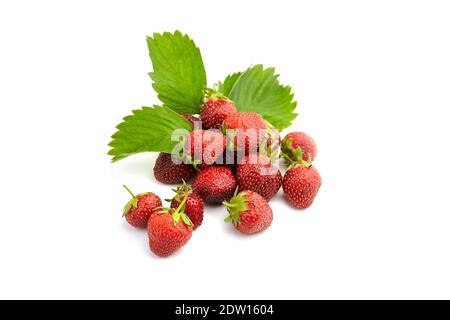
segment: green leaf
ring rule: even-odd
[[[257,65],[242,73],[235,82],[228,96],[232,100],[236,103],[237,111],[246,112],[256,112],[260,114],[276,128],[280,131],[290,126],[292,122],[298,115],[294,112],[297,103],[292,100],[294,96],[291,92],[291,87],[280,85],[276,74],[274,68],[270,68],[264,69],[262,65]]]
[[[166,32],[162,34],[154,33],[153,37],[147,37],[147,41],[149,52],[153,67],[153,72],[148,73],[153,81],[153,87],[158,94],[158,98],[166,105],[178,112],[192,114],[199,113],[204,97],[206,85],[206,74],[200,51],[193,41],[187,36],[176,30],[174,34]]]
[[[242,72],[237,72],[233,74],[227,76],[223,83],[221,82],[218,83],[218,91],[223,95],[227,97],[230,93],[232,89],[236,82],[242,74]]]
[[[108,146],[112,147],[108,154],[113,156],[112,162],[120,160],[130,155],[142,152],[160,152],[171,153],[172,149],[177,145],[178,141],[172,141],[172,132],[177,129],[193,130],[193,125],[187,120],[174,111],[167,107],[153,106],[155,107],[143,107],[139,110],[134,110],[132,115],[125,117],[123,122],[117,126],[118,131],[112,136],[112,140]]]

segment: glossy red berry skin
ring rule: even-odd
[[[280,188],[282,183],[282,176],[280,170],[272,164],[268,157],[254,154],[252,155],[246,156],[238,166],[236,174],[239,190],[248,190],[256,192],[268,201],[274,196],[276,195]]]
[[[225,98],[219,98],[211,97],[204,103],[202,111],[200,115],[202,123],[204,129],[219,129],[223,122],[226,117],[235,114],[237,111],[235,106],[233,102]]]
[[[156,212],[150,216],[147,229],[149,238],[149,246],[151,251],[156,255],[161,257],[165,257],[169,256],[186,244],[190,239],[192,235],[192,227],[187,226],[183,221],[180,221],[175,225],[171,214]]]
[[[155,209],[162,206],[162,203],[160,197],[153,193],[145,193],[137,196],[137,206],[135,207],[132,206],[128,211],[124,213],[126,221],[132,226],[138,228],[146,228],[149,218],[154,212]]]
[[[291,149],[301,148],[303,153],[302,158],[305,161],[312,161],[316,158],[317,152],[317,147],[315,142],[310,136],[305,133],[301,132],[292,132],[286,135],[282,142],[282,149],[283,153],[287,154],[291,159],[295,161],[300,159],[296,159],[295,155]],[[292,147],[288,146],[289,139],[291,141]]]
[[[198,194],[194,193],[190,193],[186,201],[185,208],[185,213],[190,219],[194,225],[193,228],[194,230],[202,224],[204,215],[204,203],[202,198]],[[172,208],[176,209],[181,204],[175,199],[173,199],[171,205]],[[180,199],[181,201],[185,198],[181,195]]]
[[[285,196],[292,206],[303,209],[311,206],[320,188],[322,181],[319,173],[315,167],[297,166],[287,171],[283,179],[282,184]]]
[[[199,195],[206,203],[218,204],[230,198],[233,194],[236,188],[236,180],[232,172],[229,168],[222,166],[210,166],[200,171],[200,172],[194,180],[192,185],[193,191]]]
[[[166,184],[174,184],[181,183],[182,180],[187,181],[194,177],[197,171],[191,164],[187,164],[183,163],[177,164],[172,161],[172,155],[164,153],[160,153],[157,159],[153,170],[154,172],[155,179],[160,182]]]

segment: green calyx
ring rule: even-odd
[[[303,160],[303,155],[304,153],[301,147],[293,148],[292,143],[293,139],[289,138],[291,139],[286,139],[282,141],[282,151],[279,158],[283,158],[288,161],[289,164],[288,169],[292,169],[294,167],[300,166],[311,167],[312,165],[312,161],[311,156],[312,155],[308,154],[308,159],[307,161]]]
[[[182,184],[178,185],[177,187],[172,189],[172,191],[176,194],[174,198],[167,201],[171,202],[175,199],[178,203],[182,203],[182,199],[187,198],[187,197],[192,191],[191,187],[183,180],[182,179]]]
[[[185,212],[186,206],[186,202],[188,198],[188,195],[190,191],[190,187],[183,181],[183,184],[179,186],[175,189],[172,190],[177,193],[174,199],[178,201],[180,205],[176,209],[172,208],[161,208],[158,212],[158,214],[171,214],[173,219],[174,227],[181,221],[188,227],[193,227],[194,225],[190,219]],[[185,191],[180,190],[186,190],[187,193],[184,193],[183,199],[181,200],[181,196]]]
[[[251,198],[247,197],[245,191],[238,194],[237,193],[238,189],[236,189],[235,194],[232,199],[228,202],[229,201],[224,201],[223,203],[227,208],[229,215],[229,216],[223,221],[228,222],[232,221],[234,225],[239,225],[241,222],[241,213],[245,211],[249,210],[249,208],[247,204],[248,201],[251,201]]]
[[[149,193],[143,193],[136,196],[133,193],[126,185],[123,185],[123,186],[128,192],[132,197],[125,206],[123,211],[123,215],[122,216],[124,217],[129,214],[129,213],[133,208],[137,208],[139,199],[137,198],[139,197],[147,194]]]
[[[216,84],[215,83],[213,88],[208,88],[208,86],[205,90],[205,100],[212,99],[216,99],[227,100],[231,102],[233,102],[232,101],[218,90],[218,85]]]

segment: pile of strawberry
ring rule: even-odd
[[[162,257],[169,256],[188,242],[194,230],[202,225],[205,204],[214,205],[220,204],[229,212],[225,222],[231,222],[236,230],[245,234],[251,234],[263,231],[270,227],[273,219],[273,212],[268,202],[282,189],[287,200],[294,208],[308,208],[313,202],[321,185],[321,178],[316,168],[311,164],[317,153],[316,144],[310,136],[301,132],[288,133],[281,142],[281,152],[279,156],[280,136],[271,134],[272,126],[260,114],[252,112],[238,112],[233,101],[214,92],[206,97],[199,116],[182,115],[188,120],[196,124],[195,130],[190,132],[183,153],[175,156],[185,161],[181,163],[173,160],[175,155],[160,152],[154,167],[154,176],[159,182],[167,184],[180,184],[174,189],[175,195],[169,200],[170,207],[163,207],[160,197],[151,192],[135,195],[127,188],[132,197],[124,209],[124,216],[129,224],[138,228],[147,228],[150,248],[153,253]],[[243,153],[242,159],[237,159],[237,163],[223,164],[217,159],[222,159],[225,152],[231,149],[235,156]],[[245,133],[249,130],[266,130],[269,134],[264,138],[253,138]],[[288,167],[284,177],[275,163],[278,157],[285,159]],[[239,137],[244,137],[242,150],[237,149]],[[234,132],[233,136],[225,135],[225,128]],[[200,158],[193,150],[197,148],[201,150]],[[255,150],[249,147],[253,144],[260,146]],[[187,182],[192,182],[190,187]]]

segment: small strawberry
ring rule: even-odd
[[[229,137],[233,135],[232,139],[236,150],[245,149],[245,154],[256,153],[264,138],[266,130],[266,124],[263,118],[259,114],[251,112],[239,112],[226,117],[223,123],[223,128],[227,133]]]
[[[226,117],[234,114],[237,112],[234,103],[230,100],[226,98],[219,95],[213,93],[204,103],[202,111],[200,115],[204,129],[209,129],[213,129],[211,128],[219,129],[223,122]]]
[[[319,173],[316,168],[312,166],[308,167],[298,165],[287,171],[284,177],[282,185],[287,200],[296,208],[308,208],[313,202],[318,192],[322,182]]]
[[[225,202],[223,203],[227,208],[230,215],[224,220],[227,222],[232,221],[235,228],[242,233],[251,234],[263,231],[270,227],[273,219],[273,215],[272,210],[267,201],[262,196],[255,192],[246,190],[241,192],[233,197],[229,202]]]
[[[156,209],[162,205],[161,199],[154,193],[143,193],[135,196],[128,187],[124,185],[124,188],[131,194],[132,198],[127,204],[124,209],[123,215],[131,226],[138,228],[146,228],[150,216]]]
[[[228,199],[232,196],[236,186],[236,180],[232,172],[229,168],[222,166],[209,166],[200,171],[200,172],[194,180],[192,185],[193,191],[199,195],[207,203],[211,203],[216,204]]]
[[[246,156],[238,166],[236,176],[238,184],[240,190],[248,190],[256,192],[268,201],[277,193],[281,186],[282,182],[282,176],[278,168],[273,165],[268,157],[255,154]]]
[[[184,199],[177,209],[163,208],[158,209],[155,213],[150,216],[147,229],[148,231],[150,250],[159,257],[167,257],[186,244],[190,239],[192,235],[192,223],[187,215],[183,212],[182,208],[184,205],[185,201]]]
[[[210,165],[214,164],[217,159],[222,155],[226,148],[227,141],[225,136],[218,130],[211,129],[209,130],[195,130],[190,133],[185,144],[185,151],[186,155],[192,162],[192,163],[200,168]]]
[[[182,113],[181,116],[193,124],[200,121],[197,117],[193,116],[194,115],[186,114]]]
[[[299,160],[292,162],[282,181],[282,186],[287,199],[295,208],[308,208],[313,202],[320,188],[322,181],[319,173],[316,168],[312,166],[311,162],[303,160],[302,148],[297,148],[298,156]]]
[[[204,211],[204,204],[202,198],[197,194],[192,192],[192,189],[185,183],[184,183],[175,189],[176,195],[171,201],[171,208],[178,208],[185,197],[187,197],[184,210],[185,214],[189,217],[193,224],[193,228],[194,230],[201,225],[203,221]]]
[[[302,132],[290,132],[282,141],[281,147],[285,158],[287,157],[294,161],[299,161],[299,148],[301,149],[302,155],[302,160],[312,162],[315,158],[317,154],[317,147],[313,139],[308,135]]]
[[[197,170],[190,164],[183,163],[177,164],[172,161],[172,155],[164,153],[160,153],[157,159],[153,170],[156,180],[162,183],[169,184],[176,184],[182,182],[182,180],[188,181],[190,179],[196,174]]]

